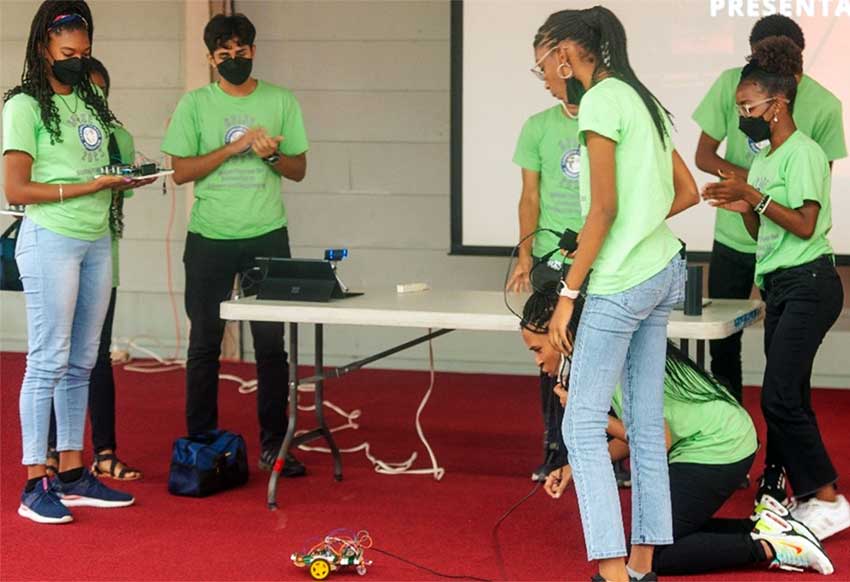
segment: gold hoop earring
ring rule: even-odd
[[[561,63],[557,69],[557,73],[558,77],[564,80],[567,80],[573,77],[573,71],[571,67],[565,63]],[[569,70],[569,74],[565,75],[560,71],[565,67]]]

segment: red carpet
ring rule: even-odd
[[[119,393],[119,447],[122,456],[145,472],[144,480],[124,486],[137,496],[137,505],[126,510],[74,509],[75,523],[63,526],[39,526],[15,515],[25,474],[20,464],[18,393],[25,362],[22,354],[1,354],[0,380],[2,479],[0,576],[5,580],[310,580],[308,573],[291,565],[288,556],[308,539],[339,527],[369,530],[377,546],[439,571],[495,579],[500,575],[490,536],[495,519],[532,488],[528,476],[539,459],[541,427],[536,379],[530,377],[439,374],[433,397],[423,417],[423,426],[447,475],[440,483],[427,476],[385,476],[374,473],[362,454],[345,455],[345,481],[334,483],[329,455],[299,453],[309,470],[309,477],[283,481],[279,496],[281,509],[272,513],[265,508],[266,475],[252,468],[251,482],[243,488],[201,500],[172,497],[166,490],[171,441],[183,432],[183,376],[181,372],[147,375],[116,370]],[[540,491],[504,521],[498,533],[507,574],[510,580],[586,580],[595,570],[587,563],[574,494],[555,502]],[[369,440],[377,457],[392,461],[405,459],[413,449],[419,451],[418,466],[425,466],[425,452],[414,435],[414,413],[428,380],[424,372],[363,371],[328,384],[328,398],[345,408],[362,408],[361,429],[338,436],[341,447]],[[824,436],[841,474],[850,473],[850,441],[846,424],[850,414],[850,391],[816,390],[814,398]],[[258,453],[254,395],[240,395],[233,384],[223,382],[220,400],[221,426],[245,434],[253,467]],[[439,580],[434,576],[376,552],[366,554],[374,563],[366,577],[373,580]],[[846,531],[825,542],[837,569],[831,580],[850,580],[850,532]],[[699,580],[796,580],[817,577],[758,569],[693,577]],[[750,510],[753,491],[741,491],[724,509],[724,515],[744,515]],[[250,365],[226,365],[226,371],[251,376]],[[331,574],[330,580],[359,580],[353,572]],[[747,391],[751,411],[756,409],[757,390]]]

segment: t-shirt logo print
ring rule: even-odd
[[[757,154],[761,151],[762,147],[760,145],[761,142],[758,143],[753,141],[751,138],[747,137],[747,144],[752,154]]]
[[[86,113],[79,113],[70,116],[63,124],[74,129],[83,148],[82,160],[86,162],[95,162],[101,159],[102,150],[101,147],[104,142],[104,135],[103,130],[93,117]]]
[[[244,125],[235,125],[228,128],[225,133],[224,141],[225,145],[229,144],[235,141],[237,141],[247,133],[248,127]],[[248,152],[251,149],[250,145],[240,152],[240,155]]]
[[[566,150],[561,160],[560,165],[562,173],[570,180],[578,180],[580,169],[580,149],[576,147]]]

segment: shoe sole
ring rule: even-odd
[[[287,469],[285,465],[280,474],[283,478],[290,478],[306,476],[307,472],[306,468],[301,469],[296,472],[287,473]],[[273,472],[273,465],[271,465],[260,462],[257,467],[262,471],[267,472]]]
[[[94,498],[89,498],[81,496],[65,496],[60,498],[60,500],[65,507],[84,507],[107,508],[118,508],[130,506],[134,503],[135,499],[133,498],[126,501],[110,501]]]
[[[35,522],[43,524],[64,524],[73,522],[73,516],[69,515],[59,518],[52,518],[40,515],[21,503],[18,509],[18,513],[20,516]]]

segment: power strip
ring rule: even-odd
[[[396,288],[398,294],[406,293],[421,292],[430,290],[430,286],[426,283],[420,282],[413,283],[397,284]]]

